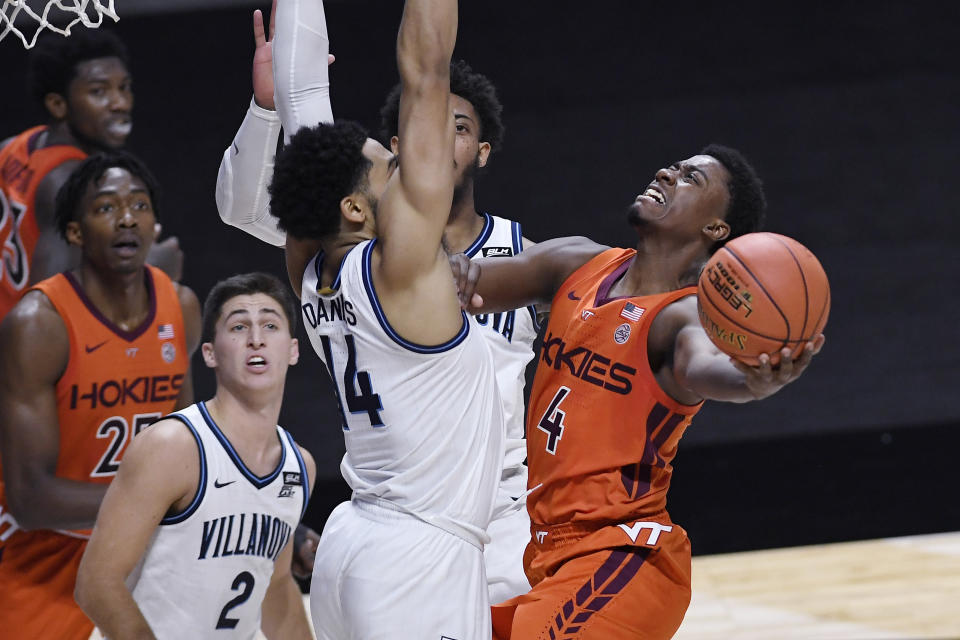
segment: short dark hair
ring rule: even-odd
[[[731,176],[727,185],[730,198],[725,220],[730,227],[730,234],[723,240],[715,243],[714,249],[718,249],[727,242],[739,236],[757,231],[762,227],[765,215],[766,201],[761,181],[752,166],[738,150],[719,144],[710,144],[701,151],[701,155],[708,155],[719,161]]]
[[[502,107],[493,84],[485,75],[474,72],[468,64],[461,60],[454,60],[450,66],[450,92],[469,102],[475,110],[479,119],[479,140],[490,144],[493,151],[498,151],[502,145],[505,127],[502,121]],[[390,139],[398,134],[401,85],[397,84],[393,87],[380,111],[381,119],[381,134],[384,139],[384,144],[389,145]]]
[[[295,334],[300,305],[289,290],[289,286],[273,275],[261,272],[252,272],[232,276],[215,284],[204,302],[202,318],[202,342],[212,342],[216,332],[216,325],[225,304],[234,297],[262,293],[274,299],[280,306],[287,320],[291,337]]]
[[[368,137],[367,132],[361,125],[351,121],[338,121],[333,124],[321,124],[300,129],[277,156],[271,183],[269,187],[271,212],[278,220],[280,228],[295,237],[306,238],[321,238],[337,233],[340,223],[340,202],[347,195],[367,188],[367,173],[372,164],[361,152]]]
[[[106,29],[75,29],[68,38],[55,34],[45,34],[39,38],[35,47],[31,50],[28,60],[28,86],[31,94],[42,106],[47,93],[56,93],[66,97],[70,83],[76,77],[77,65],[86,61],[101,58],[118,57],[129,71],[130,66],[129,55],[124,44],[114,33]]]
[[[144,183],[151,201],[156,220],[160,221],[160,200],[161,196],[159,183],[143,162],[128,152],[116,150],[92,155],[83,160],[59,189],[55,203],[55,219],[59,233],[66,239],[67,224],[78,219],[79,207],[88,186],[99,181],[110,168],[123,168]]]

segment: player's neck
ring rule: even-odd
[[[687,242],[681,243],[674,242],[667,238],[647,238],[640,239],[637,246],[637,254],[624,275],[615,283],[610,292],[610,297],[650,295],[672,291],[696,284],[697,266],[702,262],[703,248],[700,244]]]
[[[443,237],[446,250],[450,253],[461,253],[470,247],[482,231],[485,219],[477,213],[472,195],[472,182],[471,185],[469,198],[462,198],[455,200],[445,228]]]
[[[102,315],[123,330],[130,331],[139,326],[146,318],[150,310],[150,302],[145,280],[145,268],[129,273],[106,272],[95,268],[85,261],[71,272],[78,282],[87,298]]]
[[[212,418],[237,451],[241,458],[250,470],[259,475],[265,475],[276,468],[279,452],[276,427],[282,402],[282,389],[251,393],[247,390],[233,390],[218,381],[216,395],[205,403]]]
[[[345,255],[360,243],[373,237],[362,229],[354,232],[342,233],[321,243],[321,250],[323,254],[323,259],[320,286],[325,287],[331,287],[340,269],[340,265]]]

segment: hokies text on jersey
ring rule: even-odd
[[[110,408],[119,405],[163,402],[176,400],[183,382],[184,374],[171,375],[145,376],[128,379],[97,381],[91,382],[82,390],[78,384],[71,385],[69,409],[73,410],[81,407],[95,409],[101,406]]]
[[[565,370],[575,377],[615,393],[626,395],[632,391],[632,378],[638,372],[635,368],[612,359],[585,347],[575,346],[569,349],[561,337],[556,337],[550,332],[541,345],[541,361],[558,371]]]

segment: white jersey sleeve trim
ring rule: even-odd
[[[470,323],[467,314],[461,310],[462,324],[460,331],[451,339],[441,344],[433,346],[421,345],[402,338],[391,326],[380,304],[373,284],[371,262],[372,250],[378,240],[372,238],[364,249],[362,260],[362,274],[364,287],[373,310],[382,329],[393,341],[402,347],[413,352],[423,354],[436,354],[445,352],[459,345],[469,335]]]
[[[205,451],[202,441],[194,426],[187,417],[177,413],[167,416],[181,422],[189,429],[195,440],[199,449],[200,470],[199,477],[199,482],[197,490],[192,501],[182,512],[164,517],[160,522],[161,525],[168,525],[177,524],[184,521],[194,513],[201,503],[205,493],[207,482],[207,467]]]
[[[291,434],[283,428],[281,430],[296,458],[300,469],[303,492],[303,504],[300,515],[300,521],[302,521],[307,509],[309,501],[310,493],[309,477],[305,463],[297,445]]]

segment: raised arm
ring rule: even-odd
[[[67,366],[70,347],[66,327],[47,297],[39,292],[29,292],[4,319],[0,327],[0,453],[3,463],[3,476],[9,508],[21,529],[78,529],[92,526],[106,489],[103,485],[67,480],[56,476],[60,437],[55,384]]]
[[[399,165],[382,196],[377,216],[378,250],[373,262],[374,284],[385,312],[395,330],[406,339],[422,344],[438,344],[453,337],[461,329],[462,321],[446,256],[441,245],[441,238],[451,209],[454,180],[454,118],[449,102],[449,66],[456,38],[458,13],[456,0],[407,0],[398,36],[397,57],[402,89],[399,112]],[[432,323],[423,323],[419,309],[430,309]]]
[[[75,598],[83,610],[108,638],[155,638],[148,624],[124,582],[141,558],[157,526],[171,507],[178,510],[193,498],[198,484],[200,465],[197,444],[185,426],[177,420],[160,420],[132,440],[117,475],[107,492],[90,541],[80,564],[75,590]]]
[[[270,215],[267,188],[273,172],[274,160],[282,124],[287,138],[302,125],[333,121],[327,67],[308,63],[325,57],[331,63],[322,4],[315,0],[286,0],[277,18],[277,0],[273,0],[268,39],[261,11],[256,10],[253,17],[255,48],[252,72],[254,95],[243,122],[232,143],[224,152],[217,179],[216,200],[221,219],[267,243],[282,247],[285,243],[285,233],[277,227],[276,219]],[[273,65],[276,60],[281,74],[276,90],[281,96],[276,99]],[[283,20],[280,37],[274,52],[274,33],[279,20]]]

